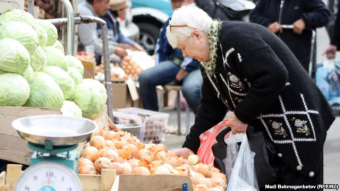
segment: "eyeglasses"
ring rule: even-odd
[[[170,31],[171,33],[171,28],[174,27],[180,28],[181,27],[189,27],[186,25],[171,25],[170,23],[169,27],[170,25]]]

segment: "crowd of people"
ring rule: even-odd
[[[174,11],[173,15],[166,21],[161,29],[155,52],[155,66],[142,72],[139,77],[140,91],[143,107],[150,110],[159,111],[155,86],[169,84],[182,85],[182,92],[190,108],[196,115],[195,123],[191,128],[181,149],[171,151],[180,156],[186,156],[197,151],[200,145],[199,135],[224,119],[227,111],[232,111],[226,126],[231,127],[233,133],[246,133],[249,125],[254,126],[255,131],[261,131],[274,146],[277,153],[275,162],[280,172],[279,180],[270,184],[285,184],[294,185],[323,183],[323,147],[328,130],[335,118],[326,100],[314,82],[316,67],[315,57],[311,56],[312,38],[312,31],[319,27],[325,27],[331,19],[331,14],[322,0],[258,0],[249,17],[250,22],[240,21],[233,21],[217,3],[218,0],[171,0],[171,5]],[[127,38],[121,33],[117,19],[124,16],[124,12],[128,5],[128,0],[87,0],[79,6],[79,14],[101,17],[108,23],[111,60],[118,61],[127,55],[126,49],[144,51],[137,43]],[[102,55],[101,34],[101,27],[94,24],[79,25],[79,50],[84,50],[87,46],[92,45],[96,54]],[[339,46],[339,13],[338,11],[330,45],[325,51],[328,58],[334,58]]]

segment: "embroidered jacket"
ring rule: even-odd
[[[209,33],[210,50],[216,51],[216,63],[202,63],[202,74],[204,78],[201,104],[194,125],[191,129],[183,146],[196,152],[200,146],[199,135],[223,119],[228,109],[232,110],[238,118],[245,123],[254,125],[256,129],[264,132],[268,140],[273,142],[278,154],[291,168],[296,169],[303,174],[312,177],[319,167],[327,131],[335,119],[327,102],[315,84],[285,44],[276,36],[264,27],[255,24],[239,22],[224,22],[218,26],[215,20],[211,31],[216,31],[220,34]],[[214,57],[214,53],[210,52],[211,57]],[[214,27],[218,27],[221,30],[215,30]]]

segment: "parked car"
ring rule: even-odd
[[[131,12],[133,18],[133,22],[136,23],[140,30],[138,43],[151,55],[154,54],[154,50],[159,36],[160,29],[165,21],[167,20],[172,13],[172,8],[169,0],[131,0],[132,6]]]

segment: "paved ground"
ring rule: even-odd
[[[324,182],[328,184],[340,184],[340,117],[338,117],[328,132],[328,134],[324,149]],[[326,58],[322,54],[327,47],[329,43],[329,39],[325,29],[322,28],[317,30],[317,60],[320,61]],[[168,148],[172,149],[176,148],[180,148],[185,139],[185,136],[178,136],[174,134],[168,134],[165,141],[163,142]],[[169,132],[173,132],[173,133],[177,132],[177,118],[176,111],[170,107],[162,108],[162,111],[170,114],[169,125]],[[181,114],[182,118],[181,126],[182,128],[182,132],[185,133],[185,123],[186,115],[184,110]],[[190,117],[190,125],[192,125],[194,121],[194,116],[191,112]],[[338,61],[339,59],[339,51],[338,53]]]

